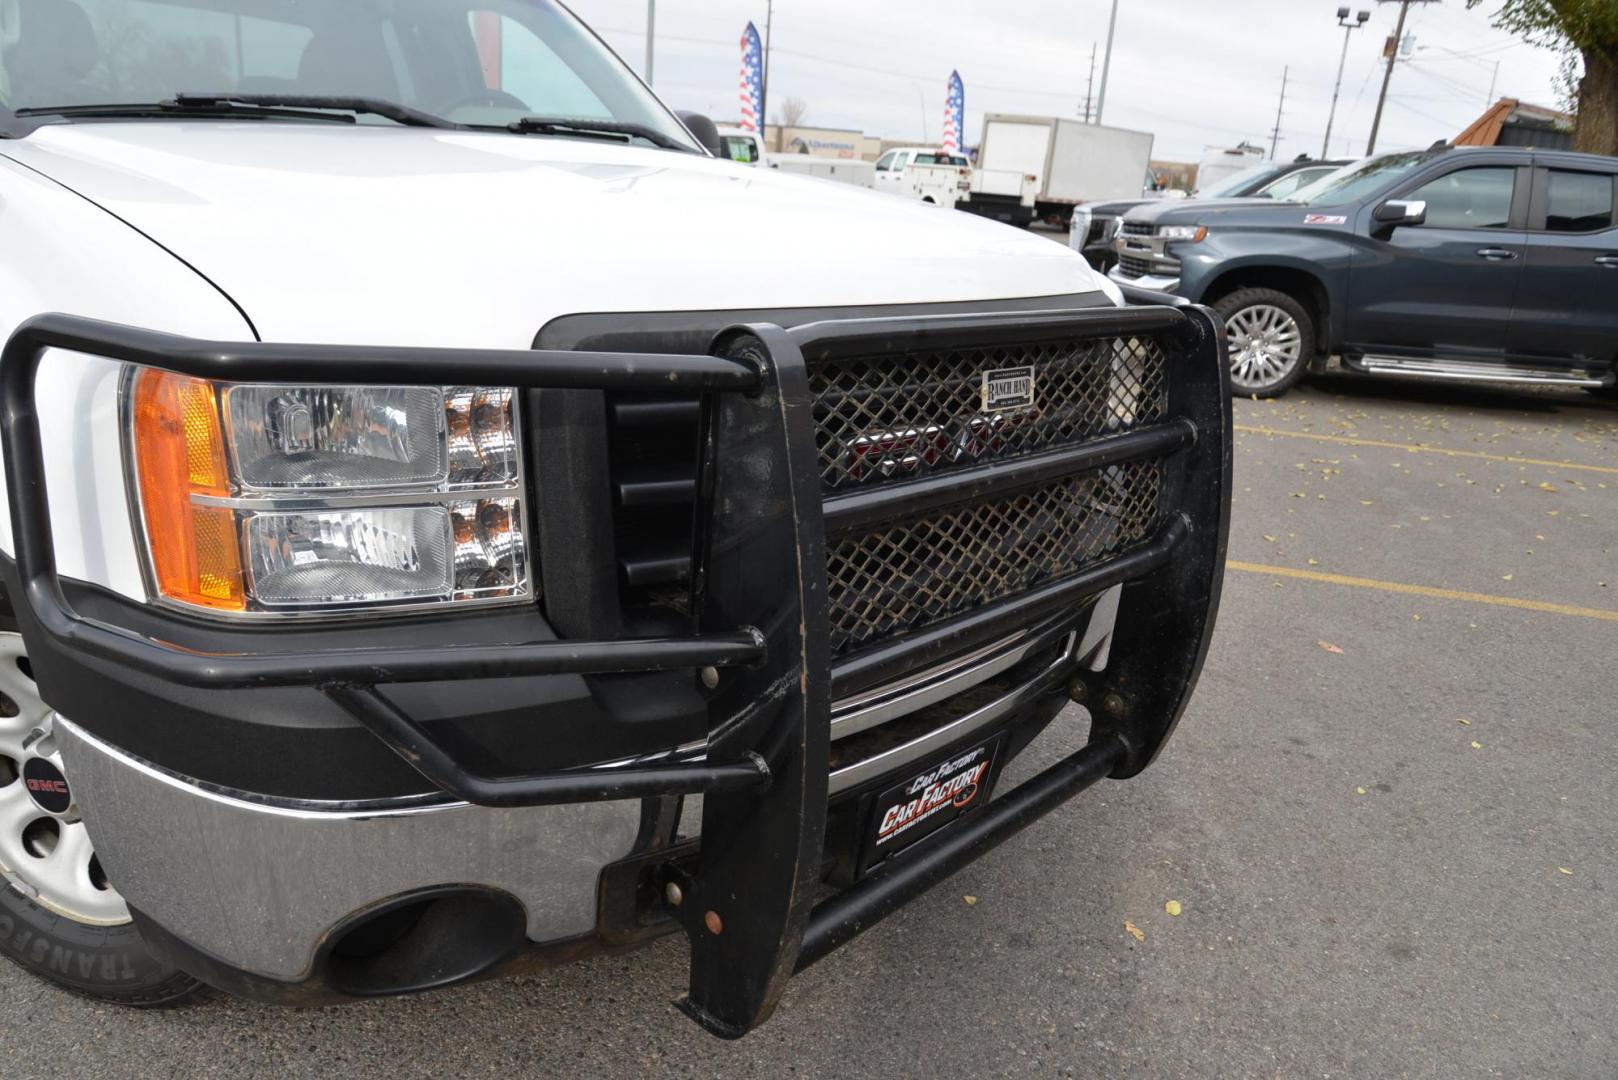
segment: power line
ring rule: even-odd
[[[1458,130],[1464,126],[1426,112],[1410,105],[1407,100],[1390,96],[1387,100],[1407,111],[1439,124]]]

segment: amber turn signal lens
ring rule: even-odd
[[[153,571],[159,592],[166,598],[219,610],[240,611],[246,607],[240,554],[233,510],[195,504],[194,495],[229,496],[230,490],[216,389],[210,382],[146,368],[138,373],[134,387],[132,433],[142,506]]]

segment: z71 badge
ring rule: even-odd
[[[1001,413],[1032,408],[1035,401],[1035,368],[1030,366],[1016,368],[985,371],[982,377],[982,409],[988,413]]]

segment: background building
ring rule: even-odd
[[[1459,146],[1516,146],[1549,149],[1572,149],[1574,120],[1570,114],[1508,98],[1500,100],[1452,141]]]

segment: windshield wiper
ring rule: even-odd
[[[453,129],[459,126],[441,117],[401,104],[381,99],[356,96],[281,94],[243,94],[227,92],[223,93],[177,93],[172,103],[163,103],[181,109],[229,109],[238,107],[276,109],[324,109],[379,116],[407,126]]]
[[[506,125],[507,129],[515,133],[597,138],[627,141],[637,137],[662,148],[686,152],[693,152],[691,147],[649,126],[637,123],[606,120],[532,116],[519,119]]]
[[[68,117],[120,118],[167,118],[194,115],[264,119],[300,119],[353,124],[358,113],[378,115],[404,125],[448,129],[460,127],[450,121],[397,103],[372,98],[320,95],[285,95],[218,93],[177,93],[172,100],[146,103],[113,103],[28,107],[15,110],[17,116],[52,115]]]
[[[14,115],[21,117],[40,116],[59,116],[67,118],[183,118],[188,111],[213,117],[264,119],[288,118],[352,124],[356,121],[353,116],[306,110],[258,108],[239,108],[223,105],[185,109],[171,102],[109,103],[28,107],[16,109]]]

